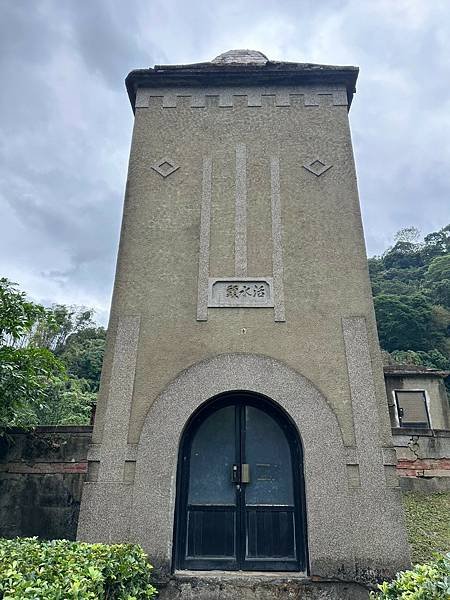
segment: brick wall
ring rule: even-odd
[[[450,491],[450,430],[441,430],[398,428],[393,428],[393,438],[398,458],[397,472],[400,478],[400,484],[403,490],[428,492],[441,491]]]

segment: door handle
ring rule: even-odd
[[[250,483],[250,464],[244,463],[240,465],[233,465],[232,468],[231,479],[232,483],[240,484],[241,483]]]
[[[244,462],[241,466],[241,483],[250,483],[250,465]]]

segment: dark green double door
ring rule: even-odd
[[[176,559],[178,568],[186,569],[265,570],[304,570],[306,555],[301,450],[297,435],[289,420],[268,401],[252,394],[234,393],[214,401],[194,418],[184,436],[180,458],[179,499],[177,513]]]

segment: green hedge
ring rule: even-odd
[[[450,553],[443,555],[436,555],[434,560],[426,564],[416,565],[410,570],[398,573],[395,579],[391,582],[385,582],[378,586],[381,592],[377,593],[371,593],[371,599],[375,600],[449,600],[450,596]]]
[[[5,600],[20,599],[49,600],[141,600],[155,597],[157,592],[151,584],[151,566],[147,561],[147,557],[139,546],[126,544],[114,545],[81,543],[64,540],[41,541],[36,538],[19,538],[12,540],[0,539],[0,599]]]

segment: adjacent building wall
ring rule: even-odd
[[[396,390],[424,391],[425,393],[430,421],[430,428],[437,430],[450,429],[449,410],[449,402],[443,377],[438,375],[434,376],[429,373],[423,374],[401,374],[385,373],[385,380],[387,397],[392,426],[397,427],[399,423],[396,411],[394,394]]]
[[[421,491],[427,493],[435,491],[450,491],[450,430],[425,430],[401,428],[394,428],[393,433],[394,442],[398,459],[397,472],[399,476],[401,488],[406,491]]]

